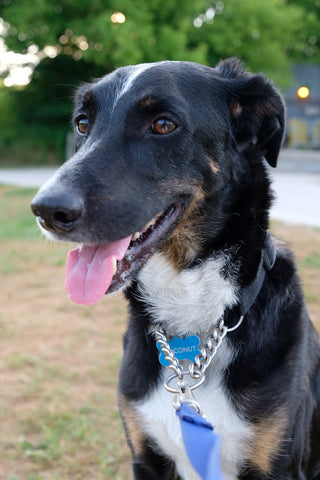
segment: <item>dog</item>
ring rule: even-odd
[[[193,480],[199,478],[186,455],[170,389],[179,393],[178,398],[191,391],[193,404],[200,407],[221,438],[221,467],[224,480],[290,480],[320,480],[320,350],[318,337],[309,319],[292,255],[283,242],[269,235],[269,211],[273,196],[268,169],[276,166],[285,128],[285,107],[280,94],[263,74],[250,74],[236,58],[222,61],[214,68],[187,62],[163,62],[122,67],[92,83],[82,85],[76,93],[73,119],[76,152],[39,191],[32,203],[32,209],[42,230],[49,239],[80,243],[79,247],[68,252],[66,286],[70,298],[77,303],[89,305],[100,300],[105,293],[123,291],[129,302],[130,316],[124,339],[124,351],[119,380],[119,407],[132,457],[134,479],[174,479]],[[200,352],[193,358],[177,358],[176,352],[189,350]],[[198,338],[199,346],[184,347],[182,342],[192,336]],[[180,346],[174,349],[169,342],[180,337]],[[168,366],[159,362],[161,346]]]

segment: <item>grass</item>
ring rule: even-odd
[[[300,267],[303,268],[311,268],[315,269],[320,270],[320,254],[318,253],[313,253],[313,254],[306,257],[303,260],[300,264]]]
[[[0,186],[0,219],[1,223],[0,264],[0,347],[1,351],[0,368],[1,393],[0,400],[0,449],[1,453],[0,480],[98,480],[115,479],[119,480],[132,478],[129,453],[117,409],[117,377],[121,360],[122,336],[124,332],[127,306],[122,296],[105,299],[90,308],[77,306],[68,301],[64,288],[64,264],[68,246],[64,244],[52,245],[42,239],[29,206],[35,190]],[[311,316],[320,331],[320,301],[319,296],[320,274],[320,230],[293,226],[275,222],[271,230],[289,241],[295,252]]]
[[[121,359],[121,343],[125,325],[126,305],[121,297],[92,309],[73,305],[67,300],[64,288],[64,266],[67,250],[71,247],[64,244],[52,245],[42,239],[29,206],[35,190],[2,186],[0,190],[0,220],[2,226],[0,236],[0,276],[1,286],[0,339],[1,357],[0,370],[2,389],[0,404],[0,448],[2,455],[0,466],[0,478],[13,480],[78,479],[123,479],[129,476],[129,455],[117,409],[116,391],[117,377]]]
[[[2,187],[0,190],[0,202],[1,206],[0,215],[1,228],[0,233],[0,240],[24,239],[32,240],[40,237],[35,224],[33,215],[32,215],[28,204],[30,199],[34,194],[36,190],[27,188],[22,189],[11,187]]]

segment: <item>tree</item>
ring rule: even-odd
[[[51,143],[59,133],[67,130],[71,102],[66,102],[66,98],[71,97],[70,90],[82,81],[89,81],[122,65],[165,60],[188,60],[214,66],[221,59],[231,56],[238,56],[251,71],[263,71],[281,87],[286,87],[290,82],[291,62],[309,59],[319,61],[318,35],[320,30],[320,0],[210,0],[192,0],[172,0],[168,3],[161,0],[63,0],[1,0],[0,15],[6,22],[2,34],[8,47],[14,51],[24,53],[39,50],[40,63],[34,71],[31,83],[22,91],[12,92],[11,103],[15,108],[17,125],[22,129],[41,126],[41,138],[50,138]],[[56,150],[64,151],[61,139]]]
[[[48,45],[54,46],[57,54],[63,54],[99,65],[106,73],[120,65],[169,59],[183,59],[213,65],[222,58],[237,54],[254,72],[263,70],[281,85],[287,85],[289,80],[289,65],[292,59],[308,57],[319,59],[319,52],[314,43],[312,51],[307,49],[310,39],[316,43],[320,24],[317,7],[310,9],[310,4],[317,5],[319,0],[244,0],[214,1],[209,8],[207,0],[196,0],[189,2],[182,0],[167,2],[160,0],[140,0],[138,4],[133,0],[95,0],[85,1],[69,0],[50,2],[46,0],[33,0],[32,5],[29,0],[6,0],[0,10],[0,15],[11,25],[6,36],[6,45],[17,51],[24,51],[35,43],[42,50]]]
[[[315,12],[305,10],[301,5],[295,4],[289,5],[286,1],[278,0],[232,0],[224,3],[219,1],[215,3],[215,15],[213,23],[208,25],[204,20],[202,27],[208,49],[208,58],[210,63],[214,64],[221,58],[234,55],[239,57],[249,66],[252,71],[263,71],[280,86],[285,87],[290,83],[291,75],[290,64],[297,59],[302,60],[307,58],[308,37],[316,35],[320,27],[320,22],[317,18]],[[317,53],[316,49],[313,53]]]
[[[292,46],[291,56],[300,62],[304,59],[319,62],[320,60],[320,0],[287,0],[289,6],[298,5],[304,9],[305,13],[305,20],[304,27],[297,34],[296,41],[293,47]]]
[[[97,0],[82,2],[74,0],[66,0],[60,4],[43,0],[35,0],[31,7],[29,0],[12,0],[9,5],[1,8],[0,14],[11,26],[6,35],[6,44],[15,51],[26,51],[29,46],[36,44],[41,49],[48,45],[56,46],[57,52],[73,56],[76,60],[83,59],[103,66],[106,73],[120,65],[140,62],[181,58],[202,62],[206,61],[206,49],[203,44],[189,45],[189,36],[194,28],[192,22],[194,15],[203,10],[207,0],[196,0],[191,3],[180,0],[164,3],[159,0],[141,0],[138,4],[130,0]],[[121,23],[111,19],[113,14],[120,11],[125,13],[125,21]]]

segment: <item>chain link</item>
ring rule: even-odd
[[[201,353],[196,356],[194,362],[190,363],[188,370],[184,370],[180,362],[176,357],[174,352],[171,348],[166,335],[163,329],[155,330],[156,339],[169,364],[168,368],[175,372],[167,380],[164,384],[165,389],[171,393],[178,394],[174,401],[175,408],[180,408],[182,401],[187,401],[197,411],[201,411],[200,407],[191,392],[201,386],[205,379],[205,372],[211,363],[221,345],[223,340],[227,333],[233,331],[240,326],[245,316],[241,316],[237,324],[231,328],[226,327],[222,317],[213,330],[208,336],[205,344],[200,350]],[[189,376],[196,382],[191,385],[187,384],[184,380],[185,376]],[[177,379],[176,387],[172,387],[171,383]]]
[[[228,328],[224,325],[224,321],[222,317],[220,320],[218,325],[208,337],[206,343],[203,348],[200,349],[201,353],[196,356],[194,363],[189,365],[189,370],[190,376],[194,379],[197,375],[201,373],[203,374],[209,366],[216,353],[228,331]]]
[[[156,338],[161,348],[161,349],[165,356],[165,360],[166,360],[171,364],[167,367],[173,370],[177,376],[181,381],[183,377],[183,371],[181,365],[179,361],[175,356],[174,352],[171,348],[166,336],[163,330],[162,329],[155,331]]]

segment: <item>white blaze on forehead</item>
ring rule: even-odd
[[[62,176],[65,175],[68,170],[74,169],[79,159],[81,160],[84,157],[94,152],[99,144],[99,139],[91,142],[89,137],[82,146],[80,150],[74,153],[74,155],[58,169],[52,177],[42,186],[41,190],[45,190],[54,189],[59,183]],[[156,65],[156,63],[147,63],[134,66],[125,67],[127,70],[127,74],[117,86],[115,93],[115,97],[112,110],[114,109],[120,97],[124,95],[130,88],[135,80],[140,74]],[[157,62],[161,64],[165,62]]]
[[[129,71],[128,75],[118,87],[116,92],[114,101],[113,108],[114,109],[119,99],[127,92],[128,92],[132,85],[134,81],[140,74],[156,65],[154,64],[156,63],[144,63],[146,64],[141,64],[134,66],[128,67]]]
[[[126,67],[122,67],[127,70],[127,75],[121,80],[117,86],[112,110],[114,109],[119,99],[125,94],[129,91],[137,77],[145,71],[157,66],[166,64],[175,65],[176,68],[189,62],[177,61],[169,61],[165,60],[161,61],[152,63],[145,63]],[[113,73],[115,74],[118,72],[116,71]]]

